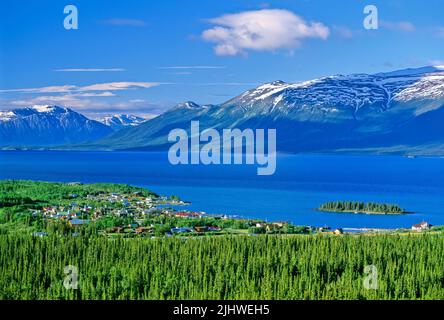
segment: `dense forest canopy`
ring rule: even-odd
[[[57,237],[35,238],[28,236],[0,236],[0,299],[444,299],[444,254],[444,238],[440,235],[425,234],[414,236],[346,236],[342,237],[324,236],[252,236],[190,238],[124,239],[107,240],[94,237]],[[66,275],[63,269],[68,265],[77,266],[79,273],[78,290],[68,290],[62,285]],[[376,266],[378,273],[378,290],[364,289],[364,268],[368,265]]]

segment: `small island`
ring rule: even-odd
[[[399,215],[405,214],[409,213],[398,205],[394,204],[385,204],[370,202],[369,203],[348,201],[336,201],[334,202],[328,202],[321,205],[317,211],[328,212],[350,213],[357,214],[384,215]]]

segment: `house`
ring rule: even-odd
[[[70,227],[75,228],[80,226],[89,224],[90,221],[89,220],[75,219],[71,219],[73,220],[69,220],[68,223]]]
[[[194,228],[196,232],[201,233],[208,231],[208,227],[206,226],[197,226]]]
[[[278,228],[282,228],[289,223],[286,222],[278,221],[279,222],[274,222],[271,224]]]
[[[208,226],[208,231],[213,232],[217,232],[223,230],[219,227],[210,226],[209,228]]]
[[[427,222],[424,221],[419,224],[416,224],[412,226],[412,230],[416,231],[420,231],[429,229],[433,226]]]
[[[338,235],[342,235],[344,233],[342,228],[338,228],[334,230],[333,233],[333,234]]]
[[[85,212],[89,212],[93,209],[92,206],[88,205],[85,205],[81,210]]]
[[[328,226],[323,226],[325,227],[320,227],[318,228],[318,232],[322,232],[329,231],[331,228]]]
[[[191,212],[176,212],[175,215],[176,217],[181,218],[192,218],[193,216]]]
[[[43,211],[45,214],[50,213],[54,213],[56,212],[56,208],[54,207],[45,207],[44,206]]]
[[[138,234],[142,234],[151,233],[153,232],[153,228],[151,227],[139,227],[135,229],[137,235]]]
[[[171,233],[187,233],[192,232],[192,229],[191,228],[181,227],[176,227],[171,229]]]

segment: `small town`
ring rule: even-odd
[[[109,190],[102,186],[85,192],[84,188],[90,188],[94,185],[83,185],[79,183],[61,184],[61,189],[66,189],[60,198],[47,201],[43,199],[33,200],[28,204],[20,206],[16,210],[18,215],[30,215],[28,223],[33,236],[42,237],[48,236],[51,232],[74,235],[78,235],[82,232],[92,232],[109,237],[149,237],[172,236],[233,235],[286,234],[322,234],[326,235],[391,233],[396,232],[409,232],[405,229],[401,230],[366,228],[355,228],[320,226],[297,226],[285,221],[277,221],[271,222],[254,219],[247,219],[235,215],[215,214],[185,210],[190,203],[182,200],[175,196],[166,197],[128,186],[123,187],[119,185],[115,186],[116,190]],[[412,226],[410,231],[415,232],[429,231],[433,226],[425,220]],[[43,187],[53,189],[53,185],[47,184]],[[71,191],[79,188],[82,192],[76,193]]]
[[[48,223],[55,222],[65,223],[73,230],[79,230],[79,227],[87,226],[92,223],[105,221],[111,222],[111,226],[100,230],[102,235],[122,235],[129,236],[140,235],[156,235],[156,227],[162,226],[162,234],[169,236],[176,234],[187,234],[191,235],[208,234],[232,234],[249,232],[253,234],[268,233],[309,233],[315,229],[309,227],[299,228],[298,232],[289,230],[296,227],[287,222],[267,222],[258,220],[246,219],[234,215],[216,214],[211,214],[186,210],[178,210],[178,208],[190,204],[176,198],[150,196],[146,197],[137,192],[131,194],[111,193],[102,193],[98,195],[88,194],[86,198],[87,202],[99,204],[94,206],[89,204],[80,205],[74,201],[79,195],[71,194],[73,202],[67,205],[60,205],[46,206],[41,209],[28,209],[34,218],[40,217]],[[34,236],[47,236],[46,232],[33,232]],[[323,227],[318,231],[325,231]]]

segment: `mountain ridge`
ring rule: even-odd
[[[172,144],[166,139],[170,130],[178,128],[189,130],[191,121],[198,120],[202,129],[213,128],[218,130],[237,128],[265,129],[272,128],[277,130],[277,152],[299,153],[316,152],[361,152],[409,154],[407,153],[444,155],[444,130],[441,124],[444,120],[444,67],[437,66],[370,74],[334,75],[296,83],[289,83],[279,80],[266,83],[246,91],[219,105],[200,105],[191,101],[181,103],[154,118],[133,126],[128,126],[88,142],[68,142],[60,149],[89,150],[166,150]]]
[[[406,151],[413,148],[420,149],[416,144],[433,145],[443,143],[444,133],[439,123],[444,119],[444,67],[426,67],[414,69],[407,69],[384,73],[370,74],[336,75],[295,83],[286,83],[282,81],[273,81],[249,90],[219,105],[199,105],[193,102],[182,103],[155,118],[149,120],[137,127],[118,132],[84,147],[89,148],[103,148],[113,150],[162,150],[168,147],[167,135],[170,130],[176,128],[189,129],[191,120],[199,120],[202,129],[209,128],[223,129],[228,128],[276,128],[278,135],[278,152],[327,152],[341,150],[388,149],[398,146],[401,153],[403,144]]]
[[[72,143],[79,143],[99,139],[109,134],[113,131],[108,127],[96,121],[87,118],[81,114],[76,112],[69,108],[47,105],[36,105],[31,107],[0,111],[0,147],[5,148],[14,148],[23,147],[27,148],[51,146]]]

